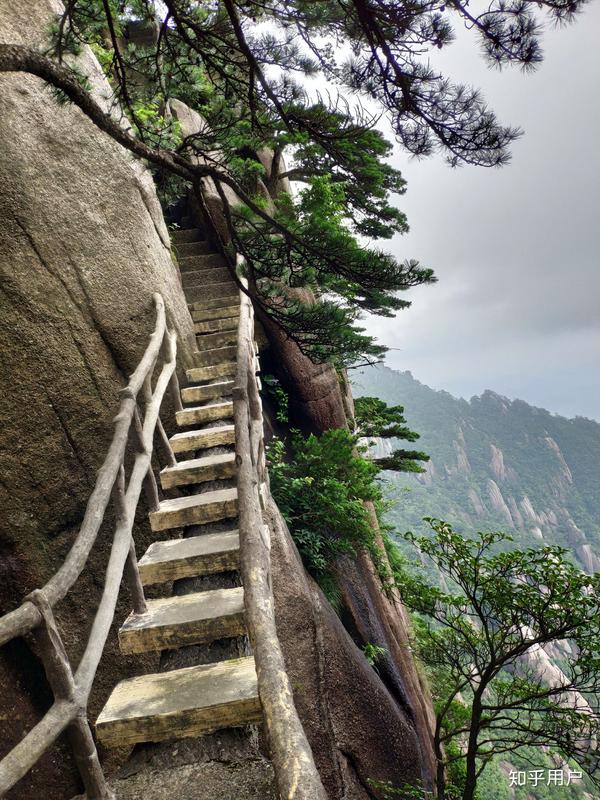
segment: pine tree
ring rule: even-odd
[[[356,323],[362,311],[388,316],[410,304],[397,293],[434,280],[432,271],[411,260],[401,262],[369,243],[373,239],[388,239],[407,230],[406,220],[392,200],[405,189],[401,174],[387,162],[392,146],[376,128],[378,117],[361,106],[361,95],[371,98],[389,120],[396,139],[408,153],[422,157],[440,150],[451,164],[501,165],[509,159],[509,147],[520,131],[501,124],[476,90],[453,82],[429,65],[429,53],[452,42],[454,24],[467,26],[489,62],[533,68],[541,59],[540,26],[542,15],[563,23],[571,20],[584,3],[580,0],[494,0],[479,14],[465,2],[366,0],[285,0],[216,0],[207,4],[192,0],[68,0],[64,14],[58,19],[47,55],[18,45],[0,44],[0,71],[26,71],[40,76],[121,144],[152,165],[165,192],[179,193],[183,182],[198,191],[202,178],[211,177],[222,198],[232,259],[234,249],[245,256],[249,285],[258,312],[274,320],[313,360],[332,360],[343,366],[385,352]],[[134,130],[129,133],[99,106],[66,54],[89,43],[110,79],[117,99]],[[207,121],[206,129],[185,141],[167,108],[174,97],[198,110]],[[318,76],[331,88],[320,96],[306,90],[304,78]],[[287,178],[303,188],[295,197],[281,191]],[[228,202],[226,189],[235,191],[241,204]]]

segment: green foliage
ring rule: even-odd
[[[354,422],[359,436],[368,439],[377,437],[387,439],[392,438],[415,441],[419,438],[419,434],[409,429],[403,416],[404,408],[400,406],[389,406],[383,401],[375,397],[362,396],[355,400],[355,418]],[[374,459],[381,470],[422,473],[424,469],[416,462],[429,460],[429,456],[421,451],[410,451],[399,448],[395,448],[391,455]]]
[[[238,250],[243,253],[252,279],[266,296],[281,298],[281,285],[289,286],[291,290],[308,289],[320,300],[316,304],[305,294],[287,292],[285,303],[272,302],[269,307],[269,315],[286,328],[305,352],[317,361],[332,360],[340,366],[351,365],[364,356],[380,357],[386,350],[372,340],[357,323],[359,312],[364,311],[389,316],[410,304],[394,294],[433,279],[432,271],[421,267],[415,262],[399,263],[389,255],[360,243],[347,225],[348,207],[344,186],[326,175],[313,178],[296,199],[288,195],[279,196],[275,219],[288,233],[284,236],[273,233],[268,222],[259,220],[247,210],[245,214],[238,214],[234,237]]]
[[[377,796],[384,800],[426,800],[433,797],[432,793],[418,786],[406,784],[399,788],[394,786],[390,781],[383,781],[372,779],[368,779],[368,783],[370,787],[377,792]]]
[[[325,585],[331,564],[340,553],[354,554],[360,548],[369,549],[383,581],[387,578],[387,567],[374,543],[374,534],[369,515],[364,505],[365,501],[372,502],[380,521],[387,509],[377,477],[381,468],[380,462],[363,456],[367,448],[359,443],[361,431],[353,433],[346,428],[329,430],[319,436],[311,435],[305,438],[298,430],[291,430],[288,442],[274,437],[268,448],[271,489],[309,570]],[[404,427],[404,421],[398,408],[390,409],[379,403],[378,408],[383,424],[372,423],[371,431],[388,430],[390,435],[417,438],[417,434]],[[285,424],[288,417],[288,398],[273,376],[265,376],[264,385],[275,407],[276,418]],[[336,599],[334,587],[328,583],[327,590],[335,606]],[[365,404],[358,403],[357,421],[367,409]],[[387,539],[385,523],[381,521],[382,533]],[[400,558],[390,550],[391,561]],[[404,463],[399,468],[411,468],[411,463]]]
[[[362,649],[368,663],[377,671],[377,664],[382,657],[387,654],[386,648],[369,642],[367,642]]]
[[[418,434],[408,428],[405,423],[403,406],[389,406],[382,400],[376,397],[362,396],[355,399],[355,424],[360,431],[360,435],[366,437],[401,438],[410,441],[415,441],[419,438]]]
[[[592,775],[599,765],[591,743],[600,732],[600,574],[590,577],[576,568],[562,548],[549,546],[537,549],[509,550],[498,546],[511,540],[502,533],[479,533],[466,540],[447,523],[428,517],[433,536],[406,535],[424,557],[431,559],[446,581],[445,588],[423,580],[423,572],[394,571],[395,581],[407,606],[422,617],[417,631],[420,657],[434,674],[434,697],[437,721],[436,750],[454,770],[464,768],[464,776],[451,776],[461,787],[463,800],[474,798],[479,772],[503,753],[518,753],[523,748],[544,746],[575,762]],[[529,657],[535,649],[567,640],[572,644],[561,663],[561,681],[548,681]]]
[[[288,453],[282,440],[274,439],[268,449],[271,490],[308,568],[318,578],[326,574],[333,560],[342,553],[354,554],[358,548],[371,546],[374,534],[363,502],[379,500],[380,490],[375,481],[378,467],[355,453],[355,439],[346,429],[333,429],[318,436],[312,435],[305,437],[298,431],[291,431]]]
[[[409,260],[403,263],[365,243],[364,239],[387,239],[408,229],[404,214],[394,206],[393,197],[406,191],[402,175],[387,162],[393,148],[377,128],[378,115],[384,112],[399,143],[410,153],[421,157],[440,149],[451,164],[466,163],[490,166],[505,163],[518,130],[501,125],[475,89],[451,82],[430,65],[430,54],[453,40],[452,16],[471,30],[489,62],[532,67],[541,60],[539,13],[563,22],[571,19],[586,0],[548,0],[543,4],[495,0],[478,17],[458,3],[447,9],[427,3],[350,3],[265,0],[231,0],[204,5],[193,0],[164,0],[159,10],[146,0],[71,0],[53,31],[54,53],[59,60],[85,43],[93,47],[122,107],[139,138],[162,156],[163,169],[197,181],[199,164],[214,168],[213,180],[224,201],[230,238],[246,260],[253,297],[311,358],[348,366],[386,351],[356,323],[361,310],[388,316],[409,304],[396,293],[433,280],[432,272]],[[201,113],[207,125],[183,142],[166,109],[175,98]],[[334,88],[326,96],[309,93],[300,82],[306,76],[316,76]],[[378,105],[376,113],[368,113],[358,101],[352,108],[347,97],[366,94]],[[284,178],[307,186],[295,198],[281,192]],[[246,205],[229,204],[223,189],[234,189]],[[172,187],[161,177],[166,202]],[[289,290],[313,290],[316,298]],[[285,151],[290,164],[286,169],[281,157]]]
[[[288,422],[289,416],[289,399],[287,394],[278,381],[273,375],[263,374],[262,377],[263,391],[270,397],[275,409],[275,417],[277,421],[284,424]]]
[[[246,259],[250,288],[255,300],[311,358],[348,366],[386,351],[356,323],[362,311],[388,316],[409,305],[397,293],[433,280],[432,272],[411,260],[402,262],[367,243],[366,239],[387,239],[408,229],[404,214],[394,206],[394,196],[405,191],[403,176],[387,162],[393,148],[378,129],[379,114],[384,112],[399,143],[417,157],[441,150],[450,162],[490,166],[505,163],[518,130],[501,125],[475,89],[451,82],[430,65],[430,53],[453,41],[452,17],[468,27],[490,62],[531,67],[541,60],[539,13],[563,22],[571,19],[585,1],[549,0],[542,7],[527,0],[513,4],[496,0],[478,17],[461,5],[436,7],[428,3],[349,3],[264,0],[228,0],[204,5],[192,0],[165,0],[158,9],[146,0],[71,0],[53,31],[53,54],[60,60],[86,43],[92,46],[136,135],[152,149],[163,170],[197,183],[201,169],[209,172],[225,204],[225,216],[232,242]],[[184,141],[167,109],[172,100],[181,100],[200,113],[207,124]],[[334,88],[325,96],[308,92],[300,82],[306,75],[318,77]],[[358,100],[352,107],[347,97],[366,93],[378,106],[374,113],[367,112]],[[282,193],[285,178],[307,187],[293,197]],[[172,196],[172,186],[159,174],[165,202]],[[233,189],[245,204],[230,204],[224,191]]]
[[[158,147],[174,149],[180,145],[182,140],[181,126],[178,120],[171,117],[166,118],[161,108],[157,103],[138,99],[132,106],[132,117],[138,133],[146,142]]]

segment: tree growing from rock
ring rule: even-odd
[[[419,434],[408,427],[404,419],[404,406],[389,406],[383,401],[375,397],[363,396],[354,400],[355,411],[354,422],[356,426],[358,436],[367,440],[367,445],[377,438],[386,439],[398,439],[414,442],[421,438]],[[377,463],[378,469],[405,472],[422,473],[425,469],[417,462],[424,462],[429,461],[429,456],[422,451],[408,450],[395,446],[393,451],[387,456],[370,459]]]
[[[199,195],[202,180],[211,179],[222,200],[231,257],[236,250],[245,256],[250,292],[259,312],[272,320],[313,359],[347,365],[385,352],[357,323],[362,311],[389,316],[409,304],[397,293],[434,279],[432,271],[412,260],[400,261],[371,243],[407,231],[407,222],[393,201],[405,188],[401,174],[387,162],[392,146],[377,129],[378,113],[367,113],[359,99],[368,96],[387,118],[397,140],[410,155],[427,156],[439,150],[451,164],[502,165],[519,130],[500,123],[477,90],[454,82],[430,64],[430,53],[451,43],[454,25],[466,25],[489,63],[533,68],[541,59],[540,34],[542,17],[568,23],[583,4],[583,0],[493,0],[479,12],[465,2],[365,0],[318,1],[224,0],[202,3],[192,0],[67,0],[64,14],[58,18],[47,53],[12,44],[0,45],[0,71],[25,71],[39,76],[77,106],[111,137],[156,168],[163,186],[185,182]],[[125,112],[130,128],[100,106],[68,54],[89,43],[113,86],[115,104]],[[168,107],[174,97],[197,109],[208,122],[204,130],[184,139]],[[319,76],[331,89],[320,94],[306,89],[305,78]],[[302,188],[293,196],[283,191],[288,179]]]
[[[497,533],[481,533],[468,540],[440,520],[428,519],[434,536],[406,535],[447,579],[446,591],[423,580],[422,570],[415,576],[407,570],[396,571],[397,585],[407,606],[418,614],[418,645],[421,658],[433,673],[436,716],[434,746],[438,763],[438,798],[474,799],[479,778],[493,757],[522,752],[527,747],[544,747],[568,761],[574,761],[600,785],[597,739],[600,728],[600,574],[589,576],[575,567],[564,549],[553,546],[524,550],[503,550],[511,537]],[[545,674],[543,648],[553,645],[561,647],[560,671],[550,677]]]

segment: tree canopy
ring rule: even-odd
[[[444,589],[424,581],[422,568],[415,574],[403,569],[396,572],[396,580],[405,604],[419,615],[418,644],[421,657],[432,672],[436,711],[434,743],[438,760],[438,796],[442,799],[456,797],[473,800],[480,775],[494,757],[522,752],[527,747],[544,747],[568,761],[573,760],[595,780],[599,782],[597,740],[600,729],[600,573],[589,577],[569,560],[567,550],[554,546],[523,550],[504,550],[511,538],[501,533],[481,533],[467,539],[442,520],[428,519],[434,536],[406,536],[437,567],[447,583]],[[546,647],[559,648],[561,669],[550,675],[540,655]],[[447,778],[459,775],[458,787],[450,788]]]
[[[418,440],[421,436],[416,432],[411,430],[406,423],[403,406],[389,406],[383,401],[375,397],[363,396],[354,400],[355,412],[354,420],[357,436],[367,440],[367,444],[373,444],[371,440],[379,438],[386,439],[400,439],[413,442]],[[394,446],[393,450],[390,455],[384,457],[372,458],[381,470],[421,473],[425,470],[418,462],[424,462],[429,461],[429,456],[422,451],[408,450]]]
[[[420,157],[441,151],[451,164],[502,165],[519,130],[501,124],[476,89],[455,83],[430,64],[430,54],[452,42],[454,25],[466,25],[489,63],[533,68],[541,59],[540,35],[542,17],[568,22],[583,4],[583,0],[492,0],[479,11],[462,1],[316,0],[214,0],[204,3],[192,0],[67,0],[64,14],[56,20],[52,44],[45,54],[15,45],[0,45],[0,71],[26,71],[44,78],[117,141],[154,165],[162,185],[177,193],[181,180],[198,188],[202,178],[212,178],[223,202],[231,248],[245,256],[250,292],[260,312],[274,320],[315,360],[333,360],[344,366],[385,351],[356,324],[362,311],[388,316],[409,304],[397,293],[434,279],[432,271],[412,260],[399,261],[371,243],[407,231],[406,218],[394,203],[405,187],[401,173],[389,164],[391,145],[377,128],[380,113],[386,117],[395,137],[407,153]],[[100,107],[68,54],[89,43],[111,82],[116,100],[132,127],[128,132]],[[200,112],[207,124],[201,131],[185,139],[168,106],[176,98]],[[282,191],[287,178],[300,188],[292,195]],[[231,203],[226,190],[233,189],[240,203]],[[321,93],[309,88],[316,77]],[[376,111],[365,110],[364,97]]]

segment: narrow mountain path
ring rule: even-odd
[[[178,800],[243,800],[276,798],[271,764],[262,752],[261,729],[262,716],[254,660],[249,651],[244,618],[244,598],[238,569],[239,557],[232,392],[236,368],[239,292],[221,255],[212,252],[199,229],[178,230],[174,238],[184,289],[194,323],[197,341],[196,366],[187,372],[188,385],[180,391],[184,410],[175,412],[179,432],[169,439],[178,462],[160,471],[160,482],[166,497],[148,517],[153,531],[166,536],[155,542],[139,560],[140,579],[145,586],[173,586],[173,594],[146,600],[146,609],[132,612],[118,632],[123,653],[161,652],[159,671],[123,681],[115,687],[96,723],[97,738],[107,748],[136,746],[126,764],[111,784],[119,800],[160,800],[177,794]]]

